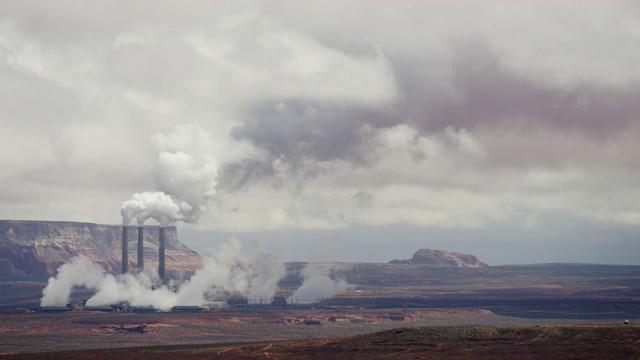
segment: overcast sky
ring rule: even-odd
[[[234,236],[245,242],[261,241],[279,251],[284,260],[381,261],[409,257],[421,247],[474,253],[489,264],[568,262],[640,264],[640,1],[322,1],[49,1],[0,1],[0,218],[121,223],[120,207],[133,193],[159,191],[200,201],[189,223],[177,222],[182,241],[198,251]]]

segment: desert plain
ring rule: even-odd
[[[640,266],[565,264],[520,265],[465,268],[399,264],[352,263],[348,264],[327,264],[339,270],[335,275],[345,279],[352,287],[332,298],[310,305],[250,307],[234,306],[195,313],[107,313],[77,309],[62,313],[29,312],[37,307],[46,277],[6,277],[1,279],[0,356],[4,358],[143,358],[154,357],[213,358],[414,358],[487,358],[521,356],[528,358],[544,358],[556,353],[566,358],[636,358],[640,353],[640,330],[636,324],[640,321]],[[286,297],[301,283],[297,273],[305,263],[288,263],[286,276],[280,283],[280,293]],[[78,288],[72,295],[71,303],[80,301],[91,294],[86,290]]]

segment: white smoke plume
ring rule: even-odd
[[[343,279],[339,278],[331,278],[330,274],[334,268],[315,264],[308,264],[302,269],[301,274],[304,280],[302,284],[287,300],[288,304],[295,303],[307,304],[317,302],[323,299],[330,298],[339,293],[353,287]]]
[[[52,277],[48,280],[48,284],[43,291],[43,297],[41,300],[41,306],[65,306],[68,302],[73,287],[80,286],[90,289],[98,289],[104,280],[104,271],[99,265],[94,263],[85,256],[81,255],[74,258],[69,262],[61,266],[58,270],[57,276]]]
[[[198,123],[177,126],[172,133],[167,135],[160,133],[153,136],[151,141],[158,151],[157,161],[154,168],[154,180],[159,191],[135,193],[130,200],[124,202],[121,211],[123,218],[123,224],[127,225],[135,218],[140,226],[148,219],[154,219],[164,226],[170,225],[178,221],[195,223],[216,193],[218,170],[217,164],[212,155],[214,151],[214,145],[211,134]]]
[[[248,292],[249,299],[271,299],[275,294],[279,280],[283,278],[286,273],[286,269],[276,254],[259,251],[260,256],[256,256],[251,263],[254,269],[256,276],[251,283]]]
[[[162,226],[167,226],[185,218],[184,214],[190,211],[192,208],[189,204],[179,201],[168,195],[162,192],[144,192],[142,193],[135,193],[130,200],[124,202],[121,211],[123,218],[123,224],[127,225],[135,218],[140,226],[148,219],[152,218],[158,222]]]
[[[65,306],[74,287],[83,287],[97,292],[85,303],[89,306],[106,306],[126,302],[133,306],[150,306],[162,310],[168,310],[174,306],[203,306],[209,298],[222,298],[238,295],[271,299],[277,290],[277,284],[285,273],[284,266],[275,255],[264,251],[256,252],[251,262],[242,264],[242,248],[239,241],[231,240],[211,256],[203,259],[203,267],[197,270],[189,280],[176,285],[176,292],[170,289],[174,284],[155,286],[158,282],[158,274],[149,269],[137,274],[126,274],[114,276],[105,272],[103,268],[83,256],[77,257],[60,267],[57,275],[50,278],[47,286],[43,291],[41,306]]]
[[[246,294],[252,277],[256,275],[249,268],[243,267],[240,262],[241,258],[241,244],[236,240],[232,240],[228,243],[223,245],[219,250],[215,256],[210,257],[203,259],[203,267],[197,270],[190,280],[185,282],[178,293],[178,303],[186,305],[197,305],[204,302],[205,295],[220,296],[226,293],[230,295],[235,294]]]

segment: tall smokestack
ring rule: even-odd
[[[141,272],[144,268],[144,246],[143,242],[144,237],[143,228],[144,227],[140,226],[138,228],[138,248],[137,246],[138,254],[138,268]]]
[[[165,278],[165,228],[160,226],[159,231],[159,275],[162,280],[166,279]]]
[[[122,274],[124,274],[128,272],[128,247],[127,230],[127,226],[123,226],[122,231]]]

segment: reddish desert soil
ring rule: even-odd
[[[580,323],[574,320],[540,319],[521,319],[496,315],[487,310],[473,309],[410,310],[355,310],[347,311],[313,310],[252,311],[197,313],[167,313],[145,314],[75,311],[64,313],[0,314],[0,354],[44,352],[53,351],[144,346],[227,343],[327,338],[341,337],[409,326],[479,325],[486,326],[537,325]]]
[[[417,358],[434,359],[511,359],[515,358],[534,359],[637,359],[640,355],[640,326],[568,325],[548,327],[431,327],[403,328],[376,333],[333,339],[269,342],[238,345],[208,345],[162,346],[143,348],[90,350],[33,354],[7,355],[6,359],[111,359],[115,358],[142,359],[180,358],[185,359],[266,359],[413,359]]]

